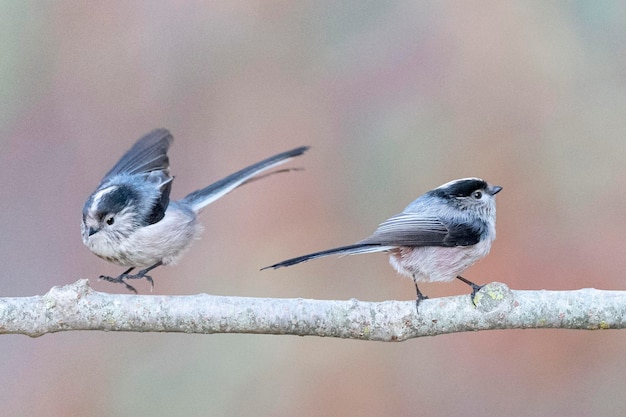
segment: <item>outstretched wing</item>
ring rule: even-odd
[[[467,246],[476,244],[480,239],[482,225],[465,222],[461,222],[457,225],[444,224],[438,217],[426,216],[416,213],[401,213],[383,222],[371,236],[359,242],[361,244],[376,244],[384,246]]]
[[[169,161],[167,155],[167,151],[174,138],[167,129],[155,129],[137,141],[130,150],[127,151],[115,165],[104,177],[102,181],[103,182],[116,175],[121,174],[129,174],[148,173],[153,171],[162,170],[168,173]]]

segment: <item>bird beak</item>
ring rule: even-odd
[[[90,227],[88,230],[88,236],[91,236],[97,232],[99,230]]]
[[[492,195],[494,195],[501,191],[503,187],[499,186],[490,186],[488,189],[489,193]]]

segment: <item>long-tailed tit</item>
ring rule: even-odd
[[[389,252],[391,265],[401,274],[413,278],[417,294],[416,305],[426,298],[418,288],[418,282],[447,282],[456,278],[473,287],[472,298],[481,287],[460,276],[464,271],[477,261],[487,255],[496,236],[496,211],[495,196],[503,187],[491,185],[479,178],[465,178],[452,181],[438,187],[422,195],[406,207],[403,212],[390,218],[381,224],[371,236],[355,244],[322,251],[286,260],[264,268],[279,268],[330,255],[346,255],[379,252]]]
[[[154,283],[148,272],[161,265],[170,265],[178,261],[194,240],[198,239],[203,229],[196,216],[203,208],[241,185],[265,176],[259,174],[304,153],[309,147],[301,147],[275,155],[232,174],[223,179],[196,191],[177,201],[170,201],[169,197],[173,179],[170,175],[167,151],[174,138],[167,129],[156,129],[137,141],[104,177],[98,187],[87,200],[83,208],[81,229],[83,242],[92,252],[101,258],[128,269],[117,277],[101,276],[100,278],[111,282],[124,284],[128,290],[137,291],[124,280],[145,278],[152,284]],[[137,274],[130,274],[136,268],[142,268]]]

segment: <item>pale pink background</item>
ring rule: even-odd
[[[493,1],[437,2],[276,1],[156,2],[148,1],[5,2],[0,8],[0,234],[0,296],[30,296],[87,276],[98,291],[124,292],[122,287],[94,280],[100,273],[115,274],[121,270],[93,256],[80,242],[81,205],[106,171],[138,137],[156,127],[168,127],[176,138],[170,153],[176,198],[276,152],[307,144],[313,149],[293,164],[307,170],[251,184],[209,207],[201,217],[207,232],[177,267],[156,270],[154,294],[207,293],[247,296],[377,300],[414,298],[412,283],[395,275],[383,254],[320,260],[284,270],[259,272],[260,267],[285,258],[359,240],[423,192],[457,177],[480,176],[505,188],[498,196],[498,237],[490,255],[465,275],[476,282],[502,281],[517,289],[626,289],[626,7],[621,2],[505,2]],[[54,334],[35,339],[18,336],[0,336],[0,414],[16,416],[389,416],[424,415],[529,416],[620,415],[626,407],[626,331],[527,330],[454,334],[393,344],[285,336],[138,334],[84,332]],[[432,297],[469,293],[465,284],[425,284],[423,290]]]

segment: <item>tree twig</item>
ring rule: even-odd
[[[219,333],[243,333],[335,337],[364,340],[389,341],[402,341],[413,338],[458,332],[497,329],[561,328],[570,329],[620,329],[626,327],[626,291],[609,291],[590,289],[567,291],[512,291],[504,283],[487,284],[475,297],[476,307],[472,304],[469,295],[423,300],[416,314],[414,301],[363,302],[354,299],[345,301],[298,299],[279,299],[215,296],[204,294],[185,296],[166,296],[111,294],[94,291],[84,279],[72,284],[53,288],[44,296],[0,298],[0,334],[22,334],[34,337],[61,331],[87,330],[146,332]]]

